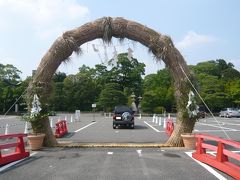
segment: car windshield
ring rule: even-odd
[[[114,112],[115,113],[119,113],[128,112],[132,113],[133,112],[129,107],[125,106],[116,106]]]

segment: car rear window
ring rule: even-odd
[[[132,113],[133,112],[129,107],[125,106],[116,106],[114,112],[115,113],[119,113],[128,112]]]

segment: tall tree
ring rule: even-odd
[[[217,59],[216,62],[218,65],[218,69],[219,67],[220,72],[222,72],[227,69],[229,68],[233,68],[235,66],[231,63],[227,63],[224,59]]]
[[[233,81],[231,80],[239,79],[240,77],[240,72],[233,68],[228,68],[224,70],[223,70],[221,74],[222,74],[222,79],[226,81]]]
[[[134,92],[136,96],[140,96],[142,93],[142,77],[145,73],[145,64],[143,63],[138,62],[138,60],[134,58],[133,57],[130,61],[128,58],[128,54],[127,53],[123,53],[118,55],[118,59],[117,64],[116,66],[112,68],[111,73],[110,75],[113,76],[114,82],[115,82],[121,85],[122,89],[126,94],[126,95],[130,95],[133,91]]]
[[[7,111],[12,105],[15,101],[21,94],[21,92],[17,91],[16,92],[16,88],[20,83],[21,82],[20,75],[21,71],[17,69],[17,68],[10,64],[5,65],[1,64],[0,65],[0,106],[1,110],[3,113]]]
[[[50,105],[51,110],[58,111],[64,111],[66,108],[65,94],[64,89],[64,81],[67,76],[65,73],[61,72],[58,72],[54,74],[53,79],[53,91],[51,96]]]
[[[199,63],[195,66],[191,66],[191,68],[196,74],[200,74],[202,73],[214,76],[221,77],[220,69],[219,68],[217,63],[215,62],[217,61],[211,60],[210,61],[202,62]]]
[[[56,72],[53,76],[53,81],[56,82],[63,82],[66,77],[67,77],[66,73],[60,72]]]
[[[98,105],[106,111],[112,111],[114,107],[114,106],[119,105],[125,105],[127,102],[127,97],[126,97],[121,89],[121,86],[119,84],[115,83],[108,83],[110,84],[106,84],[104,89],[102,90],[98,101]]]
[[[240,79],[236,79],[236,80],[231,81],[227,83],[226,84],[226,94],[228,95],[228,99],[231,99],[233,103],[234,106],[239,107],[240,107]]]
[[[166,109],[169,113],[175,107],[174,92],[173,93],[172,79],[169,71],[166,67],[165,69],[159,70],[156,74],[152,74],[145,76],[143,83],[144,91],[142,103],[142,107],[143,111],[151,113],[153,112],[158,113],[154,110],[161,108],[159,109]]]
[[[97,99],[99,92],[95,83],[92,78],[83,73],[83,75],[80,71],[77,75],[72,75],[65,78],[64,83],[65,101],[67,110],[72,111],[79,109],[84,111],[88,111],[91,110],[91,104],[93,104]]]

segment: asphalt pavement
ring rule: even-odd
[[[129,179],[134,180],[159,179],[170,180],[174,179],[183,180],[189,179],[202,180],[214,180],[219,178],[224,179],[232,179],[222,173],[218,172],[218,178],[193,160],[184,152],[186,151],[160,148],[141,149],[129,148],[67,148],[69,149],[61,148],[45,148],[43,151],[35,152],[36,154],[17,164],[5,169],[4,167],[0,168],[0,179],[9,180],[16,180],[23,179],[28,180],[32,179],[37,180],[77,180],[75,179],[90,180],[94,179],[101,180],[116,180]]]
[[[169,137],[165,134],[165,130],[163,127],[163,123],[164,117],[161,118],[161,125],[159,125],[159,118],[157,123],[156,121],[153,122],[153,117],[141,117],[141,119],[135,116],[135,129],[129,129],[122,127],[115,129],[112,128],[112,118],[108,116],[104,116],[98,113],[94,114],[81,114],[80,119],[76,120],[75,121],[74,114],[59,114],[56,116],[51,116],[50,119],[52,125],[53,125],[52,129],[55,133],[55,123],[60,119],[67,119],[68,125],[67,123],[69,134],[58,140],[63,141],[69,141],[87,143],[165,143]],[[240,118],[222,118],[218,117],[214,118],[207,118],[201,119],[195,124],[194,133],[205,133],[218,136],[222,138],[240,141]],[[0,116],[0,134],[4,134],[6,130],[6,126],[8,123],[8,133],[23,133],[25,129],[26,122],[21,120],[21,118],[16,116],[10,116],[4,117]],[[31,132],[31,128],[28,122],[28,131]],[[173,116],[173,120],[176,121],[176,120]]]
[[[31,157],[25,159],[19,162],[16,162],[0,167],[0,179],[9,179],[13,180],[22,179],[59,179],[117,179],[202,179],[232,179],[231,177],[208,166],[205,166],[191,158],[192,151],[182,148],[88,148],[63,148],[58,147],[54,148],[45,148],[41,151],[35,151],[31,152]],[[81,114],[80,119],[75,120],[73,114],[60,114],[57,116],[50,117],[53,126],[58,119],[66,119],[68,123],[68,128],[69,134],[57,140],[63,142],[94,143],[140,143],[144,144],[153,143],[165,143],[168,138],[163,127],[163,117],[161,123],[153,121],[153,117],[135,117],[135,129],[129,129],[121,127],[114,129],[112,127],[112,121],[111,117],[98,114]],[[199,133],[205,133],[219,136],[223,138],[229,138],[236,141],[240,141],[240,118],[221,118],[217,117],[217,119],[209,118],[201,119],[195,126],[194,132]],[[11,116],[7,116],[7,118],[0,117],[0,133],[4,134],[6,130],[6,124],[10,125],[7,132],[11,133],[24,132],[26,123],[19,120],[19,117]],[[31,131],[31,128],[28,124],[28,130]],[[53,127],[53,133],[56,127]]]

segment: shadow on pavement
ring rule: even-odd
[[[24,165],[37,160],[42,158],[42,156],[31,156],[18,163],[12,166],[1,171],[0,170],[0,175],[5,173],[9,171],[10,170],[17,168],[20,166],[24,166]],[[0,166],[0,168],[4,168],[2,167],[9,165],[7,164],[3,166]]]
[[[134,129],[131,130],[138,130],[145,129],[149,129],[145,126],[140,125],[136,125],[135,124]],[[130,127],[122,125],[123,126],[118,126],[117,129],[132,129]]]

